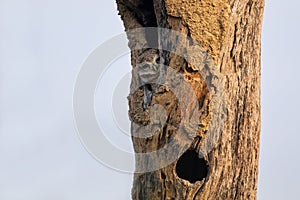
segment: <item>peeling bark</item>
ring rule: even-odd
[[[207,74],[211,69],[215,76],[205,75],[195,66],[182,57],[173,52],[160,51],[160,54],[164,59],[169,68],[181,74],[185,81],[191,85],[196,96],[196,101],[191,101],[186,105],[180,105],[174,93],[166,86],[161,85],[153,94],[151,105],[153,109],[162,109],[153,105],[160,105],[164,107],[166,117],[164,125],[151,124],[150,115],[150,109],[143,109],[143,92],[142,88],[134,89],[138,81],[137,75],[133,73],[131,91],[129,98],[129,113],[132,124],[132,138],[135,152],[142,153],[158,150],[168,143],[171,138],[175,138],[181,120],[185,120],[190,116],[183,116],[185,112],[192,114],[197,107],[200,113],[198,130],[185,130],[186,137],[192,141],[185,154],[169,165],[155,171],[135,174],[132,192],[132,199],[154,200],[185,199],[223,199],[233,200],[256,199],[257,187],[259,146],[260,138],[260,78],[261,30],[264,4],[264,0],[203,0],[199,1],[191,0],[180,1],[172,0],[154,0],[150,1],[128,0],[117,0],[118,9],[125,26],[125,30],[132,30],[136,28],[155,26],[175,30],[201,44],[203,49],[192,53],[202,59]],[[174,45],[175,50],[180,43],[165,39],[166,35],[158,31],[157,33],[146,33],[138,40],[133,35],[128,35],[129,46],[132,50],[132,61],[133,69],[139,56],[143,51],[144,43],[152,46],[156,44],[161,47]],[[223,126],[217,123],[211,125],[212,118],[216,122],[215,110],[216,104],[214,96],[221,92],[224,102],[222,114],[227,116]],[[151,125],[152,136],[145,138],[135,137],[145,133],[135,125]],[[208,138],[207,130],[220,130],[219,138]],[[221,81],[223,91],[213,90],[216,79]],[[201,148],[206,145],[214,145],[210,152],[203,153]],[[136,166],[143,166],[147,161],[137,156]],[[181,90],[182,95],[188,100],[193,98],[187,91]],[[185,144],[182,138],[178,138],[179,149],[183,148]],[[204,144],[207,139],[211,140],[218,139],[212,144]],[[162,116],[154,115],[155,118],[162,120]],[[212,57],[205,57],[207,53]]]

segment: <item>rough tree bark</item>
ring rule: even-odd
[[[143,1],[135,0],[117,0],[118,9],[126,30],[130,30],[142,27],[159,27],[172,29],[192,38],[210,55],[214,65],[214,69],[221,77],[222,84],[224,104],[222,108],[226,118],[223,126],[216,124],[209,123],[215,114],[213,108],[216,102],[212,100],[214,91],[209,89],[207,84],[214,82],[202,74],[185,59],[170,52],[160,52],[160,56],[164,57],[165,64],[183,76],[185,81],[191,84],[197,97],[197,102],[191,102],[186,106],[180,105],[173,93],[165,86],[159,87],[153,94],[150,107],[156,104],[162,105],[166,109],[167,121],[154,136],[146,138],[132,137],[135,152],[141,153],[160,149],[175,135],[182,116],[182,109],[188,113],[192,113],[197,103],[201,114],[199,118],[199,127],[195,134],[185,131],[186,136],[192,138],[192,142],[186,152],[179,158],[169,165],[155,171],[135,174],[132,192],[132,199],[146,200],[163,199],[211,199],[234,200],[256,199],[257,187],[260,132],[260,78],[261,30],[264,4],[264,0],[147,0]],[[149,124],[149,108],[143,108],[143,91],[141,88],[130,92],[129,98],[129,113],[132,123],[143,125]],[[221,132],[211,150],[204,155],[201,149],[211,125],[216,131],[219,125]],[[143,50],[135,50],[138,45],[134,36],[128,36],[129,45],[132,50],[132,63],[133,69]],[[157,43],[164,46],[165,36],[145,33],[144,40],[149,43]],[[140,135],[139,130],[132,125],[132,135]],[[143,165],[146,161],[138,157],[135,165]],[[188,99],[191,95],[182,90],[182,94]],[[132,86],[138,77],[133,74]],[[168,45],[179,45],[180,41],[174,44],[168,40]],[[205,66],[211,69],[209,62]],[[199,50],[198,55],[205,53]],[[199,157],[202,152],[204,158]],[[156,128],[152,128],[153,133]]]

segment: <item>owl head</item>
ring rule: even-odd
[[[142,82],[146,83],[147,82],[152,82],[159,78],[160,72],[160,66],[163,62],[160,55],[159,56],[159,51],[155,49],[147,49],[138,57],[137,62],[137,66],[136,64],[138,75],[142,81]]]

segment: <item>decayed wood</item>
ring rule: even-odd
[[[260,72],[261,30],[264,0],[203,0],[199,1],[191,0],[158,0],[148,1],[147,5],[137,0],[117,0],[118,9],[122,18],[126,30],[143,27],[154,26],[169,28],[189,37],[201,44],[204,50],[210,54],[214,64],[214,69],[222,81],[223,88],[224,112],[226,120],[223,126],[219,125],[222,130],[214,147],[203,159],[207,172],[202,180],[196,181],[187,180],[179,175],[177,169],[178,160],[154,172],[140,173],[135,173],[131,199],[153,200],[158,199],[219,199],[238,200],[256,199],[257,188],[260,124]],[[146,125],[150,123],[150,111],[142,109],[143,99],[143,89],[134,89],[138,78],[133,73],[131,91],[129,98],[129,114],[132,121],[132,137],[134,148],[137,153],[151,152],[162,148],[176,133],[180,121],[186,119],[182,115],[182,110],[187,113],[192,113],[197,106],[201,114],[199,118],[199,127],[195,135],[187,130],[186,134],[192,141],[189,149],[201,154],[201,146],[208,137],[207,132],[213,125],[217,129],[218,124],[209,124],[214,115],[215,102],[213,99],[214,93],[207,84],[212,84],[213,80],[209,80],[185,59],[173,53],[163,52],[166,63],[169,67],[182,75],[185,81],[192,85],[197,98],[195,102],[191,101],[185,106],[179,105],[178,100],[172,91],[165,86],[161,86],[154,94],[151,103],[153,109],[155,104],[159,104],[165,108],[167,117],[165,125],[155,125],[150,129],[157,134],[147,138],[133,137],[145,134],[133,124]],[[132,49],[143,48],[143,44],[138,42],[135,37],[128,35],[129,45]],[[133,68],[141,50],[132,50],[132,62]],[[165,45],[164,35],[158,34],[158,45]],[[136,160],[137,166],[144,165],[146,161],[138,156]],[[149,38],[146,34],[139,39],[149,43]],[[183,95],[188,99],[193,99],[188,92],[182,91]],[[178,43],[170,43],[167,45],[178,45]],[[199,51],[199,55],[204,53]],[[162,116],[153,116],[159,118]]]

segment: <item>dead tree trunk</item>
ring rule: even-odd
[[[260,134],[260,79],[261,29],[264,4],[264,0],[164,0],[117,0],[118,8],[126,30],[144,27],[160,27],[175,30],[202,45],[202,50],[190,52],[192,54],[198,54],[200,60],[206,70],[204,74],[184,57],[162,50],[157,51],[158,56],[163,59],[164,65],[183,76],[183,80],[192,86],[196,98],[195,102],[187,88],[181,88],[179,94],[189,102],[185,105],[179,103],[176,93],[163,84],[149,85],[141,87],[137,86],[140,80],[139,73],[133,74],[131,89],[131,93],[128,98],[130,109],[129,113],[132,123],[132,138],[135,152],[142,153],[157,151],[166,145],[171,139],[175,138],[180,128],[179,124],[186,121],[195,111],[197,106],[199,114],[197,129],[184,127],[183,136],[192,141],[187,146],[182,137],[175,139],[178,145],[171,150],[165,158],[184,150],[175,161],[154,171],[146,170],[135,174],[132,192],[132,199],[140,200],[183,199],[223,199],[234,200],[256,199]],[[161,47],[166,46],[178,49],[188,44],[183,44],[175,38],[167,39],[167,35],[160,32],[154,33],[145,31],[143,38],[150,47],[157,45]],[[153,105],[161,105],[165,110],[165,123],[160,126],[151,126],[148,138],[136,137],[145,133],[146,129],[137,129],[136,125],[145,126],[149,125],[151,112],[150,107],[157,110],[162,109]],[[128,35],[129,45],[132,50],[132,64],[134,69],[145,51],[144,46],[139,43],[134,35]],[[148,165],[150,161],[161,163],[161,157],[144,157],[136,156],[136,167]],[[218,137],[208,135],[209,130],[220,131]],[[222,103],[217,105],[216,93],[221,93]],[[206,145],[211,145],[210,151],[204,152],[200,149]],[[221,82],[222,87],[214,88],[216,80]],[[217,123],[220,118],[224,119],[224,123]],[[167,69],[165,78],[171,73]],[[209,144],[204,141],[214,141]],[[160,116],[154,115],[158,120]]]

